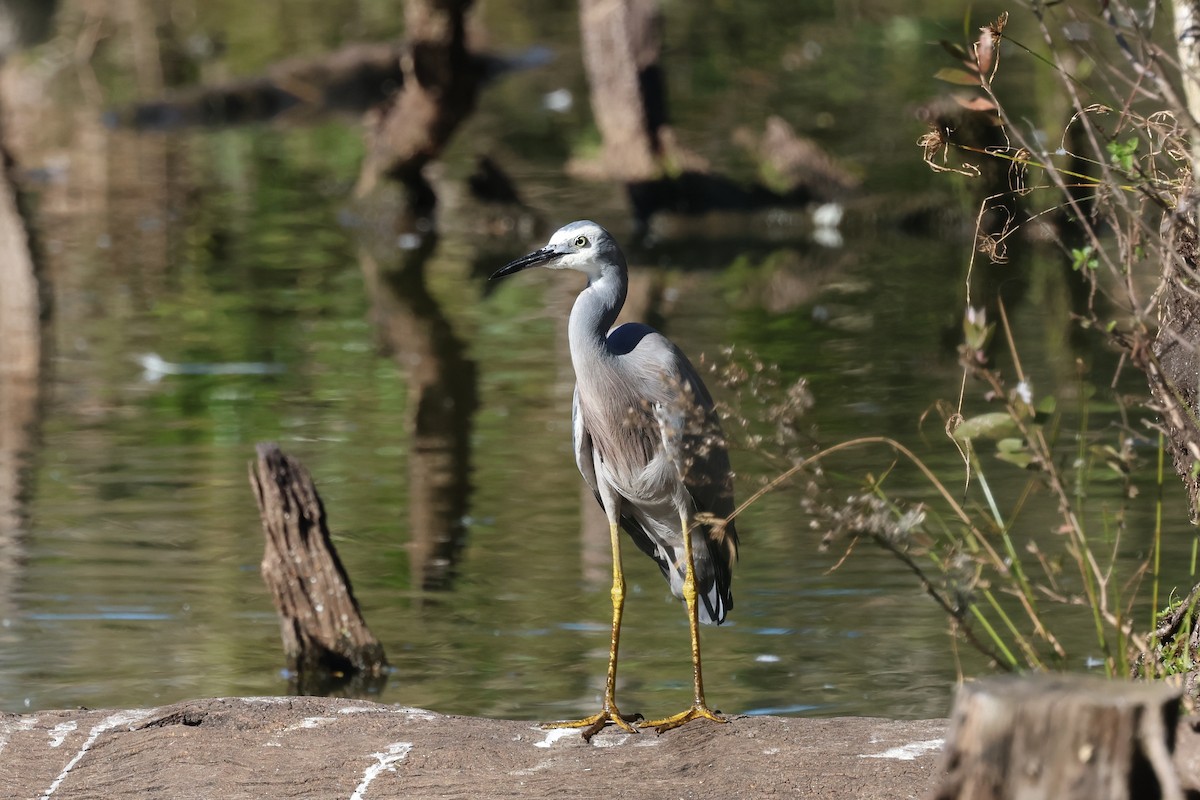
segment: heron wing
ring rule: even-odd
[[[583,478],[603,507],[603,503],[600,496],[595,472],[593,450],[591,437],[584,423],[580,408],[579,389],[577,384],[574,391],[572,410],[572,426],[574,450],[577,466]]]
[[[585,482],[591,489],[598,504],[607,514],[599,488],[598,480],[605,478],[596,474],[592,437],[583,419],[579,405],[579,390],[577,385],[573,397],[572,416],[573,440],[577,466]],[[641,551],[655,560],[663,574],[669,580],[671,560],[669,555],[633,516],[626,512],[626,503],[621,503],[622,508],[615,512],[620,524]]]
[[[702,617],[719,624],[733,607],[731,587],[733,565],[737,557],[738,538],[734,522],[728,520],[734,509],[732,474],[719,418],[713,400],[698,372],[682,352],[664,337],[662,341],[666,348],[664,368],[670,378],[663,383],[672,392],[666,399],[667,425],[660,412],[660,425],[664,446],[676,465],[692,504],[694,516],[708,514],[720,521],[716,523],[699,522],[693,534],[693,553],[697,568],[698,594],[702,602]]]
[[[709,514],[720,520],[727,520],[734,511],[732,474],[719,418],[712,398],[699,374],[683,353],[661,333],[641,333],[636,349],[639,357],[629,364],[640,373],[636,380],[637,385],[647,387],[663,449],[673,463],[692,506],[693,515]],[[698,593],[703,604],[702,617],[719,624],[733,605],[731,590],[732,569],[737,557],[738,539],[735,523],[731,520],[723,524],[699,523],[694,530],[693,553],[697,571]],[[683,554],[681,546],[674,563],[681,564]],[[668,574],[674,588],[677,582]]]

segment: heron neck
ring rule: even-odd
[[[578,296],[570,313],[568,333],[573,350],[590,346],[604,350],[608,332],[613,326],[626,299],[628,283],[626,270],[614,266],[603,270],[598,276],[590,276],[588,285]]]

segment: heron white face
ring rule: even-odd
[[[624,257],[611,235],[601,225],[586,220],[568,223],[553,234],[545,247],[512,262],[498,270],[490,278],[497,279],[534,266],[540,266],[551,269],[570,269],[585,273],[592,279],[599,277],[605,267],[624,265]]]
[[[546,248],[558,255],[545,266],[555,269],[572,269],[587,273],[599,272],[600,262],[604,262],[600,254],[615,246],[610,235],[605,229],[593,222],[587,221],[578,221],[562,227],[551,236]]]

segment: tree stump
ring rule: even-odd
[[[265,551],[260,571],[272,594],[280,617],[282,638],[289,671],[293,672],[295,688],[301,694],[324,694],[341,681],[365,682],[364,688],[379,683],[388,664],[382,646],[367,627],[351,589],[351,585],[330,538],[324,508],[309,473],[300,462],[286,455],[272,442],[257,445],[258,460],[250,468],[250,482],[256,494],[265,538]]]
[[[604,167],[609,176],[628,183],[656,179],[662,175],[660,130],[666,119],[666,105],[662,71],[659,62],[661,47],[661,10],[656,0],[580,0],[580,30],[583,58],[589,82],[591,107],[604,144]]]
[[[1171,761],[1181,692],[1163,684],[1125,683],[1081,676],[1030,677],[1007,676],[966,684],[958,690],[946,746],[945,776],[935,800],[1066,800],[1183,799],[1180,781]]]

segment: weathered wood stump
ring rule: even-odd
[[[250,468],[250,482],[256,494],[265,538],[265,549],[261,568],[262,576],[271,591],[280,616],[281,632],[287,663],[300,693],[325,694],[340,681],[365,681],[364,688],[383,679],[387,663],[382,646],[367,627],[352,592],[351,585],[330,538],[324,508],[309,473],[300,462],[286,455],[274,443],[260,443],[257,447],[258,459]]]
[[[963,685],[957,694],[946,747],[946,775],[934,798],[967,800],[1070,799],[1140,800],[1158,798],[1182,800],[1182,789],[1172,761],[1178,717],[1180,690],[1161,684],[1127,683],[1075,676],[1049,677],[1000,677]]]

